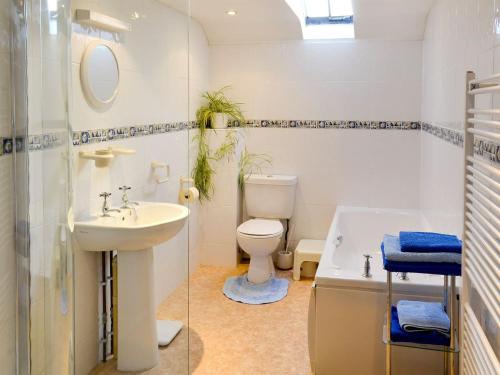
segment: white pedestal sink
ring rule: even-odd
[[[174,237],[182,228],[189,213],[187,207],[169,203],[153,203],[141,202],[134,210],[124,209],[119,213],[112,213],[110,217],[92,216],[75,222],[74,234],[81,249],[88,251],[102,251],[117,250],[119,275],[118,280],[118,371],[139,371],[149,369],[158,364],[158,330],[175,336],[175,329],[180,327],[179,322],[156,321],[155,314],[154,287],[154,270],[153,247]],[[163,337],[160,342],[167,340]]]

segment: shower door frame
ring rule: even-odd
[[[32,290],[33,276],[31,266],[32,245],[31,241],[30,204],[30,153],[37,149],[31,146],[33,135],[30,131],[29,105],[31,100],[35,101],[43,98],[30,98],[29,81],[29,45],[28,41],[30,37],[42,39],[43,17],[51,17],[47,0],[10,0],[10,54],[11,118],[12,136],[14,141],[13,154],[13,166],[15,221],[16,281],[16,374],[27,375],[42,370],[33,368],[33,340],[31,333],[33,327]],[[69,116],[71,73],[70,55],[71,27],[71,0],[54,0],[58,8],[54,16],[58,26],[56,37],[62,36],[63,43],[56,43],[63,70],[61,80],[64,99],[60,104],[63,114],[63,128],[61,134],[62,141],[57,150],[61,152],[66,195],[66,200],[61,202],[62,206],[69,214],[72,200],[71,169],[72,135]],[[56,237],[59,251],[57,284],[62,294],[66,292],[70,324],[67,334],[69,338],[68,359],[68,374],[74,374],[74,285],[72,277],[73,261],[69,226],[65,215],[59,214],[59,224],[56,228],[60,237]],[[46,356],[51,343],[47,344],[44,330],[43,361],[45,373],[50,372]],[[31,157],[44,157],[43,151],[46,146],[44,136],[46,131],[42,130],[42,139],[40,155]],[[29,28],[39,24],[40,35]],[[44,329],[46,324],[45,311],[48,302],[44,299]],[[32,14],[32,6],[39,7],[40,11]],[[55,250],[49,262],[55,263]],[[42,88],[41,94],[51,95]],[[55,270],[48,278],[54,278]],[[46,120],[41,115],[42,123]]]

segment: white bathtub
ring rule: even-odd
[[[397,235],[400,230],[430,230],[420,212],[415,210],[376,209],[338,206],[326,242],[325,249],[318,267],[312,292],[309,316],[309,341],[311,364],[316,375],[345,374],[385,374],[385,347],[382,341],[382,335],[384,319],[387,275],[382,266],[380,244],[385,233]],[[393,348],[393,368],[395,374],[442,374],[442,353],[405,348]],[[410,274],[407,282],[393,278],[395,302],[399,298],[433,300],[442,297],[443,276]],[[363,278],[364,254],[371,255],[371,278]]]

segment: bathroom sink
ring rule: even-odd
[[[133,209],[122,209],[120,213],[110,212],[110,217],[90,216],[75,222],[75,237],[81,249],[89,251],[107,251],[111,250],[126,251],[135,251],[150,248],[168,240],[175,236],[182,228],[189,213],[189,209],[179,204],[142,202]]]
[[[94,252],[114,250],[118,250],[117,258],[118,272],[118,309],[119,313],[118,326],[118,355],[117,366],[119,371],[133,372],[147,370],[157,365],[159,360],[158,344],[170,342],[182,328],[182,322],[174,321],[156,320],[156,313],[154,275],[154,246],[172,239],[182,228],[189,213],[188,208],[178,204],[141,202],[132,209],[123,209],[119,212],[109,211],[109,217],[91,216],[74,221],[74,234],[77,242],[81,249]]]

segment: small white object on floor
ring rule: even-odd
[[[300,280],[301,269],[302,263],[306,261],[313,262],[319,262],[324,249],[325,244],[325,240],[320,240],[302,239],[297,246],[294,253],[293,280]]]
[[[158,346],[166,346],[170,344],[180,331],[182,329],[183,325],[182,321],[166,320],[157,320],[157,326]]]

